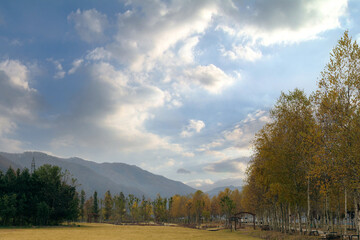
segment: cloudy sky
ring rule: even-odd
[[[244,176],[254,134],[269,120],[268,111],[275,102],[281,91],[289,91],[297,87],[309,93],[314,90],[321,71],[329,59],[329,53],[346,29],[354,39],[360,39],[360,2],[341,0],[232,0],[192,0],[149,1],[137,0],[78,1],[12,0],[0,1],[0,151],[15,152],[38,150],[62,157],[79,157],[98,162],[123,162],[136,165],[150,171],[204,190],[217,186],[231,184],[240,185]]]

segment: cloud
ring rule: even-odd
[[[108,25],[107,16],[99,12],[95,9],[93,9],[82,11],[78,8],[77,11],[71,13],[68,17],[68,21],[74,23],[75,28],[82,39],[87,42],[96,42],[104,39],[104,31]]]
[[[199,120],[190,119],[189,123],[181,133],[181,137],[189,137],[193,136],[194,133],[200,133],[201,130],[205,127],[205,123],[203,121]]]
[[[180,51],[180,54],[187,63],[193,59],[191,50],[197,43],[197,35],[203,34],[210,25],[213,17],[217,11],[217,4],[212,1],[197,1],[190,4],[180,1],[165,2],[159,1],[131,1],[127,6],[128,10],[124,13],[120,13],[117,20],[118,32],[115,36],[115,41],[108,46],[109,51],[113,52],[115,58],[122,63],[128,65],[133,70],[151,69],[157,60],[161,59],[167,51],[176,47],[176,44],[182,43],[183,46]]]
[[[246,157],[241,157],[243,158],[231,159],[223,160],[221,161],[209,164],[203,168],[205,171],[217,173],[244,173],[246,170],[247,164],[250,158]]]
[[[2,81],[3,83],[6,81],[15,87],[24,89],[25,90],[30,90],[28,80],[28,71],[27,67],[20,62],[16,60],[5,60],[1,62],[0,63],[0,71],[1,71],[6,75],[2,77]],[[7,80],[4,79],[7,78]]]
[[[175,160],[174,159],[169,159],[165,164],[167,167],[171,167],[175,165]]]
[[[63,69],[63,67],[60,61],[59,60],[55,60],[51,58],[50,58],[46,60],[48,60],[48,61],[53,63],[55,67],[56,71],[55,75],[54,73],[54,78],[57,79],[61,79],[65,77],[66,73]]]
[[[240,59],[248,61],[253,62],[262,58],[262,52],[258,49],[255,48],[248,45],[242,46],[244,45],[237,44],[239,45],[233,45],[231,50],[226,51],[225,49],[222,49],[223,55],[228,57],[232,60]]]
[[[176,173],[179,174],[191,174],[191,171],[187,170],[183,168],[179,168],[181,169],[178,169]]]
[[[197,44],[198,44],[199,40],[199,38],[197,37],[191,37],[184,41],[184,45],[179,49],[178,54],[180,58],[185,64],[189,64],[194,62],[194,49]]]
[[[251,149],[251,141],[254,139],[255,133],[259,131],[266,123],[270,122],[269,113],[263,110],[258,110],[248,114],[246,118],[237,123],[232,127],[228,129],[221,132],[221,137],[213,139],[210,143],[203,144],[199,147],[197,149],[198,152],[203,152],[214,157],[218,159],[224,160],[229,159],[236,159],[240,157],[247,157],[252,154]]]
[[[0,107],[2,116],[10,116],[16,118],[22,118],[24,117],[31,118],[32,114],[32,110],[36,107],[37,103],[36,95],[37,91],[29,86],[29,69],[23,64],[19,61],[15,60],[5,60],[0,63]]]
[[[293,43],[310,40],[318,37],[318,34],[328,30],[340,27],[340,23],[339,19],[346,13],[347,5],[347,0],[327,0],[305,1],[298,0],[292,1],[277,0],[275,1],[245,1],[241,4],[228,1],[222,5],[223,24],[218,25],[225,25],[228,33],[232,33],[242,38],[246,38],[252,41],[258,41],[265,46],[281,43]]]
[[[10,59],[0,62],[0,114],[1,112],[0,121],[0,145],[3,150],[12,151],[19,151],[22,143],[13,137],[18,129],[18,123],[25,123],[29,124],[36,118],[35,113],[38,107],[38,102],[37,91],[29,86],[29,68],[17,60],[8,60]]]
[[[117,152],[143,152],[149,150],[157,150],[161,149],[170,151],[177,154],[184,155],[191,154],[186,151],[178,144],[171,143],[169,137],[162,137],[148,131],[145,127],[145,121],[153,118],[152,111],[165,106],[166,98],[166,94],[159,88],[153,85],[144,83],[135,79],[131,78],[132,75],[121,70],[117,70],[112,64],[102,61],[84,65],[84,71],[88,76],[88,82],[85,88],[77,94],[72,111],[69,115],[59,117],[55,126],[56,130],[56,135],[51,142],[51,146],[58,151],[62,149],[71,148],[76,145],[80,148],[84,148],[95,147],[104,150],[111,150]],[[171,164],[170,160],[167,164]]]
[[[210,179],[196,179],[192,180],[184,183],[186,184],[193,187],[198,189],[203,187],[206,186],[213,185],[214,183],[215,182]]]
[[[231,84],[234,80],[233,78],[229,76],[225,73],[219,68],[212,64],[205,66],[198,66],[194,69],[186,70],[185,73],[188,82],[199,86],[205,89],[211,93],[219,93],[227,86],[231,85]]]
[[[0,150],[4,151],[8,151],[12,152],[21,151],[21,147],[22,145],[21,141],[12,138],[11,135],[15,132],[17,127],[15,123],[10,120],[10,119],[3,117],[0,116]]]
[[[232,129],[223,131],[223,135],[225,140],[234,144],[234,146],[239,148],[248,147],[256,132],[262,128],[264,124],[269,123],[270,119],[267,112],[262,110],[258,110],[248,114],[245,119],[236,124]]]
[[[210,179],[197,179],[190,181],[186,182],[186,184],[197,189],[199,189],[205,192],[212,190],[216,188],[232,186],[242,186],[244,183],[244,176],[240,176],[242,177],[238,177],[226,178],[214,181]]]
[[[86,55],[86,59],[89,60],[95,60],[93,61],[100,60],[110,60],[112,56],[111,52],[110,52],[106,50],[102,47],[97,47],[99,48],[96,48],[91,51]]]
[[[76,71],[81,65],[84,61],[83,59],[77,59],[75,60],[74,60],[72,64],[72,68],[68,71],[68,74],[74,74]]]

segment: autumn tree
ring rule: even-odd
[[[356,226],[358,231],[360,226],[359,205],[360,198],[359,186],[360,182],[359,175],[359,163],[357,143],[359,142],[359,136],[360,82],[360,51],[357,42],[352,40],[346,31],[333,50],[330,55],[330,60],[321,74],[321,78],[318,84],[318,89],[314,96],[316,107],[316,114],[323,133],[323,153],[322,164],[331,175],[321,178],[323,187],[324,186],[328,189],[333,186],[337,188],[343,185],[345,212],[347,212],[347,195],[350,194],[354,200],[355,212],[357,222]]]
[[[115,216],[116,222],[122,222],[126,213],[126,199],[123,193],[121,191],[119,195],[115,195],[113,200],[115,204]]]
[[[110,192],[109,190],[105,193],[104,200],[104,206],[103,210],[104,220],[107,221],[109,220],[112,214],[113,206],[113,200]]]
[[[152,212],[152,208],[151,201],[150,199],[146,199],[144,195],[142,198],[142,200],[140,206],[140,214],[142,221],[146,222],[150,220]]]

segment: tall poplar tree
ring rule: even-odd
[[[92,212],[94,220],[94,222],[97,222],[99,217],[99,209],[98,204],[97,191],[95,191],[93,197],[93,207]]]
[[[347,209],[347,195],[350,194],[354,200],[355,213],[357,230],[359,231],[360,225],[360,216],[359,211],[360,193],[359,188],[360,182],[358,165],[360,164],[356,148],[359,141],[358,129],[359,125],[360,95],[360,50],[356,41],[353,41],[346,31],[333,50],[330,55],[330,60],[321,74],[321,78],[318,85],[318,90],[315,95],[315,101],[317,108],[317,117],[323,130],[324,146],[324,164],[329,167],[332,174],[328,178],[329,184],[338,187],[339,184],[344,187],[345,203],[345,213]]]

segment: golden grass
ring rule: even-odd
[[[213,232],[209,231],[178,227],[160,226],[122,226],[106,224],[81,224],[81,227],[58,227],[40,228],[18,229],[0,229],[0,240],[51,240],[102,240],[140,240],[144,239],[148,240],[177,239],[181,240],[188,239],[201,239],[213,240],[218,239],[235,240],[255,240],[260,238],[243,235],[226,230]]]

